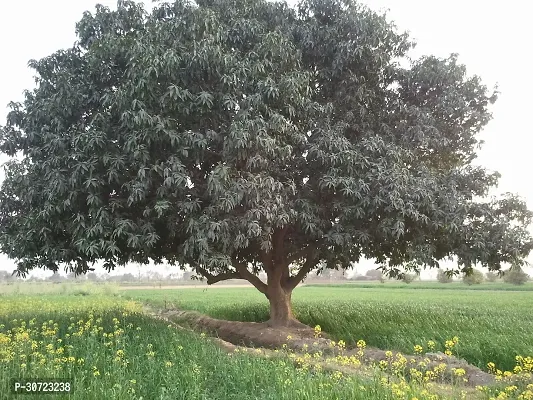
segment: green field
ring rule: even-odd
[[[382,283],[378,281],[355,281],[332,283],[326,285],[331,288],[336,287],[370,288],[393,289],[408,289],[412,290],[421,289],[435,289],[440,291],[445,290],[458,290],[465,291],[467,290],[492,291],[496,290],[501,291],[533,291],[533,281],[522,285],[515,285],[504,283],[500,281],[494,282],[484,282],[483,284],[471,285],[467,285],[462,282],[456,281],[449,283],[443,284],[436,281],[416,281],[409,284],[393,280]],[[305,287],[324,287],[323,284],[312,284],[305,284]]]
[[[516,355],[533,355],[533,291],[487,290],[490,286],[486,285],[484,290],[470,290],[475,286],[456,285],[454,289],[441,290],[428,288],[424,290],[397,286],[373,284],[355,284],[332,286],[307,286],[295,289],[293,300],[296,315],[303,322],[311,326],[319,325],[336,339],[343,339],[350,345],[363,338],[369,346],[412,353],[415,344],[423,345],[431,339],[441,344],[439,350],[444,351],[444,341],[458,335],[460,341],[457,350],[458,356],[483,369],[491,362],[503,369],[513,369]],[[211,288],[205,289],[162,290],[137,290],[125,291],[126,295],[162,308],[171,304],[179,308],[196,310],[216,318],[243,321],[263,321],[268,319],[268,304],[264,296],[252,288]],[[510,290],[517,287],[506,285]],[[439,288],[448,286],[440,283]]]
[[[269,360],[250,354],[239,353],[229,356],[201,335],[179,331],[164,322],[140,313],[140,304],[115,297],[53,295],[43,296],[4,296],[0,305],[0,399],[21,398],[9,392],[12,379],[56,377],[73,379],[73,393],[69,396],[52,396],[46,398],[85,399],[188,399],[272,399],[394,399],[391,391],[376,381],[341,377],[325,373],[304,371],[283,360]]]
[[[252,352],[227,354],[210,339],[199,334],[180,330],[143,312],[143,302],[158,308],[177,307],[199,311],[218,318],[247,321],[261,321],[267,318],[268,307],[263,295],[250,288],[119,290],[114,286],[66,285],[22,286],[13,293],[13,288],[0,287],[0,399],[21,398],[10,392],[11,379],[57,377],[73,379],[74,389],[70,396],[48,396],[54,399],[259,399],[406,399],[475,398],[460,392],[460,388],[449,389],[446,396],[436,397],[416,383],[384,383],[382,374],[377,370],[370,375],[345,375],[319,370],[297,368],[282,351],[276,358],[266,358]],[[485,369],[488,362],[494,362],[502,370],[514,368],[516,355],[533,356],[533,293],[526,291],[492,290],[470,290],[462,285],[443,290],[401,287],[394,284],[374,285],[368,283],[334,287],[299,287],[294,294],[294,306],[299,319],[312,326],[319,324],[325,332],[352,345],[361,338],[370,346],[413,353],[413,346],[433,340],[442,352],[444,340],[459,336],[459,342],[454,353]],[[525,400],[533,399],[533,392],[524,387],[511,390],[506,398]],[[483,393],[475,391],[480,399],[497,398],[497,392]]]

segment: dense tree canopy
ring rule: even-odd
[[[23,104],[13,103],[5,126],[0,128],[0,149],[10,156],[21,155],[8,163],[0,197],[0,250],[18,262],[18,271],[23,274],[35,267],[56,270],[62,265],[81,274],[101,259],[109,270],[129,262],[187,264],[210,283],[232,278],[247,279],[270,300],[272,323],[291,324],[290,296],[293,288],[314,268],[348,268],[362,257],[376,258],[393,277],[404,267],[438,267],[438,261],[455,254],[463,273],[478,264],[498,271],[503,263],[520,264],[533,247],[527,228],[533,215],[516,195],[480,201],[497,182],[498,175],[472,165],[479,142],[477,135],[491,118],[489,107],[497,98],[476,76],[469,76],[454,54],[445,59],[429,56],[413,61],[406,57],[413,45],[407,34],[399,33],[388,19],[350,0],[302,0],[297,7],[263,0],[179,0],[171,4],[158,4],[150,14],[134,1],[119,1],[116,12],[98,5],[95,13],[86,12],[77,26],[78,41],[71,47],[29,64],[36,72],[37,89],[26,92]],[[269,276],[265,283],[257,276],[262,270]]]

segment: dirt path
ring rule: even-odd
[[[445,371],[442,371],[442,383],[450,383],[457,380],[453,372],[453,368],[464,369],[466,379],[465,386],[472,388],[478,385],[489,385],[495,383],[495,377],[468,363],[464,360],[458,359],[452,356],[447,356],[442,353],[429,353],[422,355],[404,355],[397,352],[388,353],[380,349],[368,347],[364,348],[364,355],[356,348],[339,348],[327,337],[315,338],[313,328],[299,329],[292,328],[280,329],[274,329],[263,323],[228,321],[215,319],[196,312],[177,310],[148,310],[151,314],[181,326],[186,326],[199,331],[205,331],[234,346],[269,349],[271,350],[285,348],[301,356],[308,351],[319,352],[323,355],[323,362],[341,357],[358,357],[363,365],[371,368],[383,361],[390,363],[403,359],[405,360],[407,370],[413,366],[424,365],[423,369],[429,370],[446,363]]]

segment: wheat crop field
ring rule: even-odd
[[[0,399],[21,398],[12,391],[15,380],[55,378],[68,380],[73,386],[69,393],[41,396],[56,399],[406,399],[533,399],[531,376],[533,369],[533,288],[528,284],[515,291],[512,287],[488,286],[482,291],[458,285],[442,290],[432,286],[371,285],[306,286],[296,289],[293,295],[294,311],[299,320],[328,333],[340,346],[357,347],[363,351],[365,346],[397,351],[407,354],[453,351],[453,355],[497,376],[497,384],[489,387],[466,388],[451,384],[437,391],[439,382],[407,375],[392,379],[377,366],[360,374],[345,374],[294,362],[294,355],[281,349],[273,357],[258,349],[246,349],[228,354],[208,335],[181,329],[151,315],[147,307],[154,309],[175,308],[198,311],[216,318],[239,321],[265,321],[269,315],[266,299],[252,288],[236,288],[121,290],[115,287],[70,284],[30,288],[22,286],[15,291],[0,287]],[[307,353],[302,359],[312,358]]]

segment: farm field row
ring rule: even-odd
[[[486,370],[488,362],[494,362],[503,369],[513,369],[516,355],[533,354],[533,295],[527,291],[482,291],[457,288],[452,290],[398,288],[391,290],[379,285],[365,287],[344,285],[336,287],[318,286],[297,288],[292,296],[295,313],[299,320],[310,326],[320,325],[325,332],[352,345],[362,338],[371,346],[383,349],[390,349],[412,354],[415,345],[426,343],[431,340],[442,344],[437,350],[444,351],[443,343],[451,337],[458,336],[461,342],[457,348],[458,356],[479,367]],[[268,319],[268,304],[264,296],[252,288],[235,289],[210,287],[206,289],[170,290],[125,291],[125,296],[163,308],[175,307],[183,309],[195,310],[215,318],[239,321],[264,321]]]
[[[484,282],[481,284],[468,285],[460,281],[456,281],[448,283],[442,283],[435,281],[415,281],[408,284],[400,281],[390,280],[383,283],[376,281],[362,281],[334,282],[326,285],[330,287],[345,287],[364,288],[397,289],[411,289],[409,290],[422,289],[449,290],[456,290],[467,291],[471,290],[490,291],[498,290],[499,291],[533,291],[533,282],[528,282],[522,285],[514,285],[500,281],[492,282]],[[307,283],[304,287],[324,286],[320,284]]]
[[[204,399],[208,400],[225,399],[263,399],[267,400],[290,399],[395,399],[391,388],[373,379],[365,379],[299,369],[285,359],[267,359],[243,352],[228,355],[204,336],[178,330],[168,323],[140,313],[142,304],[113,297],[99,296],[78,297],[62,295],[44,297],[30,296],[6,297],[0,305],[0,399],[21,398],[10,390],[14,379],[59,378],[72,380],[72,394],[53,396],[54,399],[146,399]],[[403,391],[416,395],[421,390],[407,387]]]

